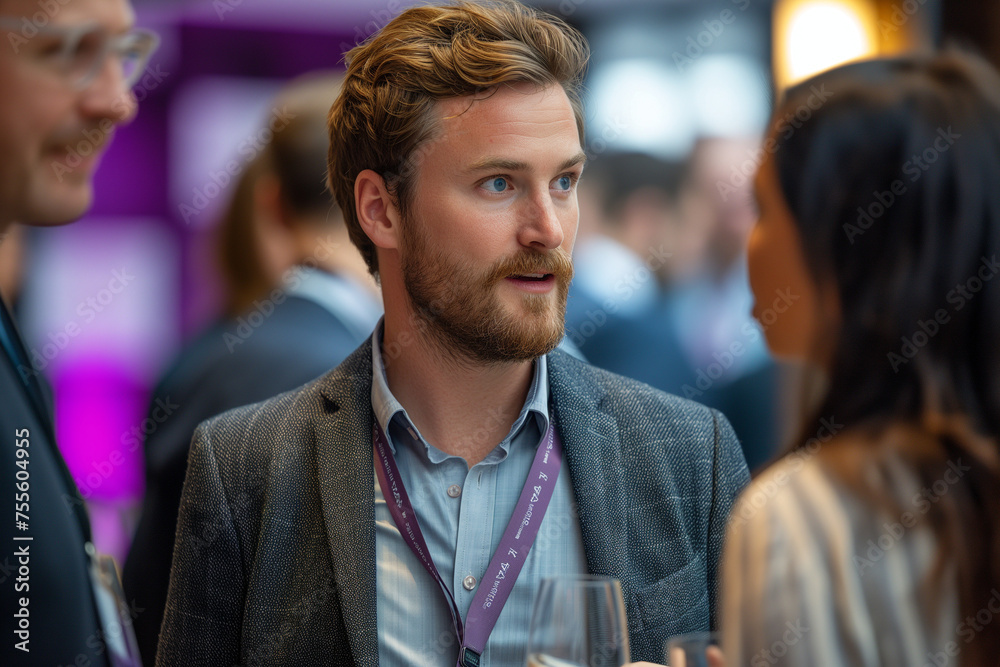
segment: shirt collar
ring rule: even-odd
[[[444,453],[431,445],[423,438],[408,416],[405,409],[393,395],[388,387],[381,347],[384,325],[384,316],[376,326],[372,335],[372,377],[371,400],[374,415],[386,436],[391,450],[395,454],[395,444],[390,433],[390,425],[394,423],[407,431],[414,441],[422,443],[426,449],[428,457],[435,463],[448,457]],[[514,437],[522,430],[532,424],[528,422],[529,417],[533,417],[533,423],[538,426],[539,438],[546,432],[549,426],[549,387],[547,369],[547,356],[543,355],[534,360],[532,381],[527,394],[525,402],[518,416],[507,435],[499,445],[505,456]]]

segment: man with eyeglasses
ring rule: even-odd
[[[96,555],[84,506],[55,442],[48,391],[28,360],[23,343],[6,307],[0,302],[0,497],[7,513],[0,521],[0,665],[137,665],[128,613],[122,611],[114,568]],[[111,140],[116,127],[134,117],[136,103],[130,91],[158,42],[154,34],[133,29],[134,14],[127,0],[80,0],[49,2],[34,0],[0,0],[0,240],[13,222],[42,226],[66,224],[86,213],[92,202],[92,177],[100,156]],[[85,142],[92,148],[86,156],[76,149]]]

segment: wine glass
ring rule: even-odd
[[[621,667],[630,662],[628,631],[620,582],[613,578],[587,575],[549,578],[543,580],[535,600],[527,649],[527,667]]]
[[[724,667],[724,658],[719,645],[719,637],[717,633],[711,632],[695,632],[671,637],[666,644],[666,666],[671,667]]]

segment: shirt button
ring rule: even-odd
[[[471,591],[475,588],[477,583],[477,579],[471,575],[467,575],[463,580],[463,586],[466,590]]]
[[[447,495],[452,498],[456,498],[460,496],[462,492],[462,490],[460,486],[456,484],[451,484],[447,489]]]

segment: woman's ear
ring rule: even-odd
[[[355,180],[354,193],[359,223],[376,248],[391,249],[398,249],[399,227],[399,214],[393,198],[386,187],[383,177],[372,170],[367,169],[360,172]]]

